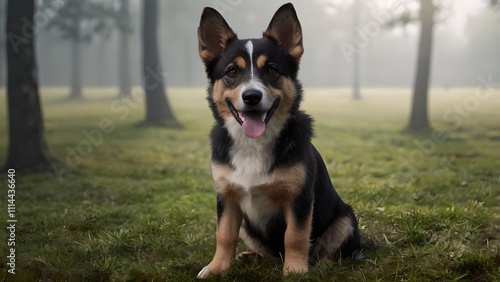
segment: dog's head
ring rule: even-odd
[[[302,36],[301,27],[294,8],[292,4],[288,3],[279,8],[272,19],[262,38],[258,39],[239,39],[221,15],[214,9],[208,7],[204,9],[198,30],[199,46],[199,54],[205,65],[210,83],[208,99],[217,121],[229,128],[236,130],[242,130],[247,137],[257,138],[264,134],[267,128],[279,129],[291,115],[298,109],[301,98],[300,84],[296,80],[300,59],[303,53]]]

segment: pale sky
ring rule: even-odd
[[[446,25],[451,29],[458,33],[462,32],[469,17],[471,15],[477,14],[480,10],[485,9],[486,1],[474,0],[455,0],[452,4],[452,10],[449,19],[443,24]]]
[[[434,0],[435,5],[436,4],[444,5],[446,8],[439,18],[441,19],[444,17],[445,22],[441,22],[438,28],[444,28],[453,32],[459,36],[462,34],[469,16],[473,15],[486,8],[488,0]],[[395,3],[407,3],[412,8],[418,8],[418,1],[412,0],[373,0],[380,9],[385,9]],[[321,2],[329,2],[333,4],[333,6],[347,6],[352,4],[353,0],[318,0]],[[408,26],[405,31],[413,35],[419,28],[412,26]],[[393,31],[398,34],[401,30],[397,30]]]

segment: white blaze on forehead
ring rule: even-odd
[[[245,46],[246,50],[249,55],[250,63],[250,69],[251,77],[249,81],[243,84],[243,86],[241,89],[239,97],[240,108],[244,107],[244,103],[242,97],[243,92],[249,89],[254,89],[259,91],[263,94],[262,98],[261,103],[264,109],[269,109],[272,105],[272,103],[264,85],[260,79],[256,78],[254,73],[253,52],[254,47],[251,40],[248,40]]]
[[[250,39],[246,44],[245,47],[249,55],[250,60],[250,64],[251,70],[250,68],[251,74],[251,76],[252,80],[254,76],[253,59],[253,44]]]

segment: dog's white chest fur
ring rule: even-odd
[[[230,152],[232,163],[234,170],[230,178],[230,181],[244,188],[248,193],[252,187],[266,184],[270,181],[268,173],[272,160],[271,149],[256,142],[250,142],[255,140],[249,140],[245,146],[240,146],[233,148]]]
[[[272,204],[266,193],[262,190],[262,186],[272,184],[274,180],[269,170],[274,160],[273,158],[274,134],[273,130],[269,128],[266,131],[260,138],[254,139],[246,137],[242,132],[239,124],[230,124],[233,122],[228,122],[228,128],[233,138],[234,143],[229,153],[231,158],[232,172],[228,177],[229,182],[236,184],[243,189],[240,200],[240,207],[243,213],[256,225],[255,227],[263,229],[270,213],[274,212],[271,208]]]
[[[234,183],[245,189],[247,193],[250,193],[250,189],[253,187],[270,183],[272,180],[269,174],[269,170],[273,160],[272,148],[274,144],[271,140],[273,140],[272,136],[268,136],[273,132],[265,132],[260,138],[256,139],[249,138],[244,135],[238,123],[230,121],[231,122],[227,122],[229,131],[233,138],[234,143],[229,153],[231,158],[231,164],[234,169],[230,177],[230,182]]]
[[[267,184],[272,181],[268,173],[271,162],[271,154],[267,153],[268,148],[263,148],[254,142],[248,142],[253,144],[249,144],[245,147],[233,152],[232,160],[232,164],[235,169],[230,178],[230,181],[243,188],[242,196],[240,199],[240,207],[242,211],[254,225],[262,231],[265,231],[265,226],[269,217],[271,203],[264,192],[256,187]]]

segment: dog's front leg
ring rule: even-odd
[[[242,221],[242,212],[235,198],[230,196],[224,196],[218,193],[217,198],[217,209],[218,219],[216,237],[217,245],[214,257],[211,262],[200,271],[197,277],[201,279],[207,278],[211,274],[219,274],[228,269],[232,260],[234,259],[237,244],[239,236],[239,231]]]
[[[300,211],[296,211],[292,204],[286,211],[286,218],[287,228],[285,232],[285,239],[284,243],[285,249],[285,256],[283,272],[286,275],[290,273],[304,273],[308,272],[308,260],[310,244],[310,236],[312,228],[311,226],[312,222],[312,203],[309,207],[309,211],[302,209]]]

